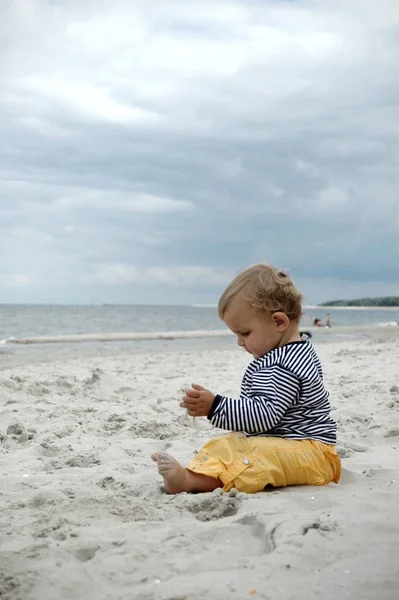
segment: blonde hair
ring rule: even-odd
[[[239,296],[256,312],[268,312],[273,313],[279,311],[285,313],[290,320],[299,320],[302,315],[302,294],[298,291],[290,277],[282,270],[267,264],[256,264],[246,268],[238,274],[228,286],[220,298],[218,307],[219,315],[222,319],[227,308],[235,297]]]

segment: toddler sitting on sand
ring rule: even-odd
[[[246,493],[255,493],[269,486],[278,487],[292,485],[325,485],[332,481],[338,482],[340,475],[340,459],[335,449],[336,437],[336,424],[330,413],[329,395],[324,386],[320,361],[310,341],[301,339],[299,328],[302,296],[287,274],[269,265],[259,264],[247,268],[237,275],[222,295],[219,302],[219,315],[237,337],[238,344],[255,358],[246,369],[242,382],[240,397],[236,399],[214,393],[195,383],[187,391],[180,404],[193,417],[206,416],[214,426],[233,432],[208,441],[186,468],[168,454],[160,452],[152,455],[163,478],[166,491],[171,494],[183,492],[206,492],[221,488],[226,492],[233,488]]]

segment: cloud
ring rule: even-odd
[[[66,301],[121,301],[139,285],[142,301],[180,301],[184,298],[213,303],[225,280],[219,273],[234,273],[249,263],[267,259],[290,269],[312,302],[325,299],[330,283],[338,296],[351,286],[351,294],[378,295],[383,287],[399,294],[399,203],[399,83],[397,78],[399,17],[396,0],[309,1],[222,0],[218,3],[170,0],[160,3],[144,1],[13,0],[0,6],[0,136],[8,142],[0,147],[0,251],[6,273],[26,273],[35,284],[23,286],[23,299],[39,301],[62,297]],[[0,280],[4,300],[19,301],[18,288],[10,289]],[[167,293],[154,299],[155,285],[167,287]]]
[[[92,118],[98,118],[107,121],[119,123],[136,124],[148,122],[157,122],[158,118],[156,114],[150,112],[136,107],[127,105],[112,99],[109,95],[109,91],[105,88],[94,86],[84,82],[79,82],[59,80],[53,77],[34,77],[26,79],[25,83],[28,93],[31,90],[36,93],[58,100],[78,112],[82,112],[87,114]]]
[[[24,287],[32,283],[32,279],[29,275],[23,274],[0,274],[0,282],[5,288]]]
[[[184,210],[189,210],[193,208],[193,204],[189,201],[163,197],[140,193],[138,194],[119,190],[111,191],[106,191],[97,189],[70,189],[55,201],[55,205],[60,208],[76,208],[83,207],[96,210],[111,211],[120,211],[150,213],[174,212]]]
[[[168,268],[161,267],[143,268],[120,264],[104,264],[88,278],[89,280],[102,283],[106,285],[123,285],[128,284],[157,285],[161,284],[167,286],[200,286],[205,284],[207,286],[219,286],[221,282],[227,284],[234,274],[231,271],[225,270],[195,266]]]
[[[30,228],[28,227],[24,227],[18,228],[9,230],[9,235],[19,238],[29,238],[47,242],[54,242],[55,238],[52,236]]]

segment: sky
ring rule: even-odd
[[[0,6],[0,303],[86,303],[214,304],[233,276],[246,265],[264,261],[288,270],[309,303],[368,296],[399,295],[399,3],[395,0],[247,0],[68,0],[4,0]]]

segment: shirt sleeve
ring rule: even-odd
[[[220,395],[216,396],[208,418],[214,427],[234,431],[243,431],[249,433],[261,433],[269,431],[278,424],[288,409],[295,404],[299,395],[300,381],[295,374],[278,365],[275,365],[253,373],[251,387],[248,393],[236,399]]]

